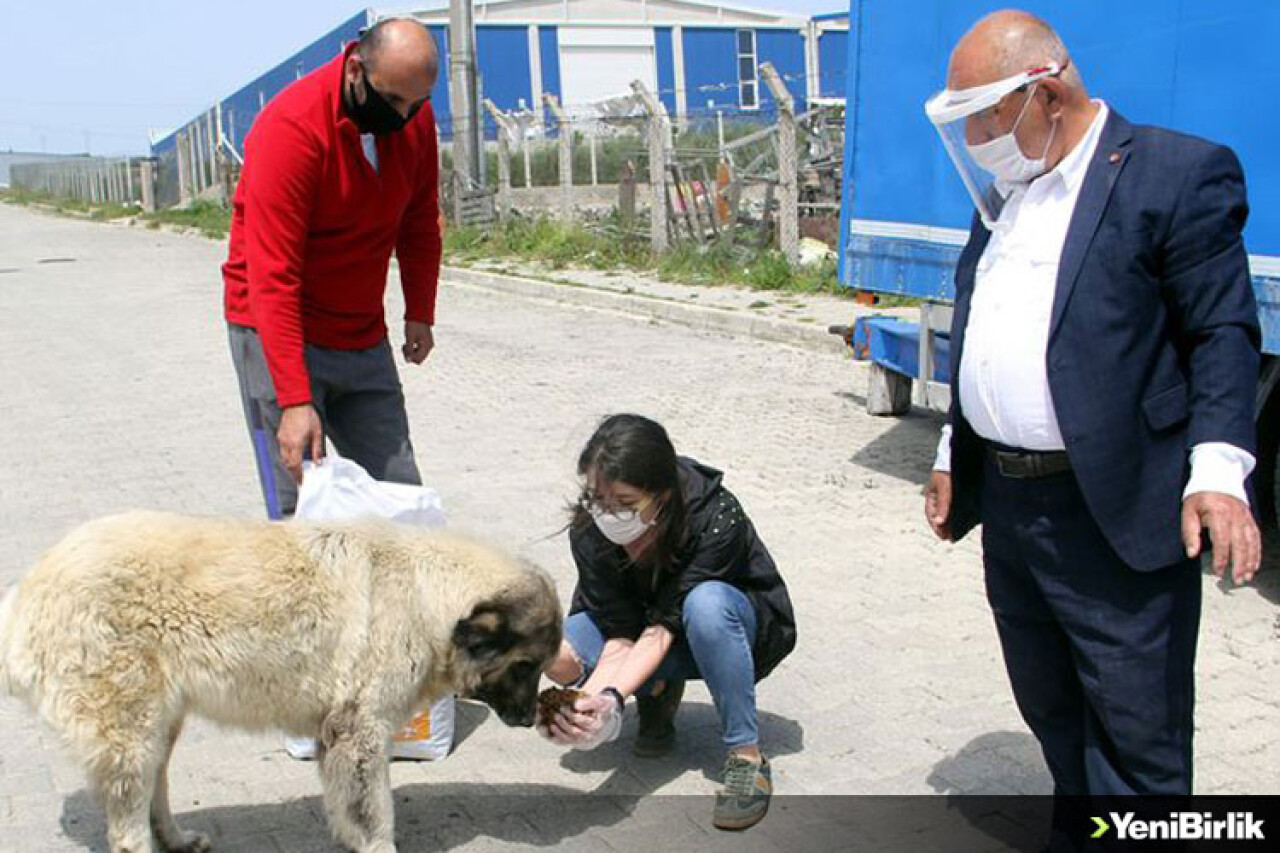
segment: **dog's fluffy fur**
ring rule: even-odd
[[[111,853],[152,853],[154,839],[167,851],[203,851],[209,842],[176,827],[167,802],[166,766],[186,713],[195,713],[220,723],[253,729],[276,728],[321,739],[320,765],[329,821],[338,839],[360,853],[391,853],[393,817],[386,754],[388,739],[424,703],[452,692],[485,700],[508,725],[532,725],[539,675],[559,647],[562,623],[554,587],[546,575],[460,537],[372,522],[331,525],[203,520],[158,513],[130,513],[85,524],[52,549],[0,603],[0,687],[30,703],[84,761],[106,811]]]

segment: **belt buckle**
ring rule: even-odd
[[[1015,479],[1025,479],[1033,475],[1027,471],[1027,464],[1033,464],[1033,460],[1025,455],[1007,451],[996,451],[995,455],[998,472],[1005,477]]]

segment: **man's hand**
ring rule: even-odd
[[[931,473],[930,480],[925,489],[925,516],[935,534],[944,541],[951,541],[951,535],[949,523],[952,498],[952,482],[950,473],[936,470]]]
[[[1228,565],[1232,566],[1233,581],[1238,585],[1251,581],[1259,568],[1261,560],[1261,536],[1247,504],[1232,496],[1215,492],[1198,492],[1187,497],[1182,504],[1182,535],[1188,558],[1199,557],[1201,551],[1202,531],[1207,529],[1212,543],[1212,567],[1216,576],[1222,577]]]
[[[405,343],[402,349],[405,360],[414,364],[422,364],[426,359],[434,346],[433,332],[431,326],[423,322],[411,321],[405,321]]]
[[[311,460],[318,461],[324,456],[324,439],[320,419],[313,406],[308,403],[287,408],[283,410],[281,421],[277,436],[283,463],[297,484],[302,482],[302,464],[305,452],[309,450]]]

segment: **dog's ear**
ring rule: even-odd
[[[482,663],[490,662],[514,646],[520,637],[512,630],[504,608],[498,603],[490,601],[477,604],[470,616],[457,622],[452,635],[454,644],[472,658]]]

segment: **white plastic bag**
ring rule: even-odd
[[[318,463],[304,462],[304,475],[299,491],[295,517],[311,521],[335,521],[372,517],[388,519],[403,524],[427,527],[443,527],[446,520],[437,492],[431,488],[375,480],[359,464],[331,453]],[[449,696],[439,700],[414,718],[401,732],[394,736],[390,751],[391,758],[439,760],[447,756],[453,744],[456,712],[454,696]]]
[[[446,519],[437,493],[432,488],[374,480],[359,464],[331,453],[318,463],[306,462],[297,502],[296,517],[314,521],[337,521],[368,517],[383,518],[410,525],[429,527],[443,527]]]

